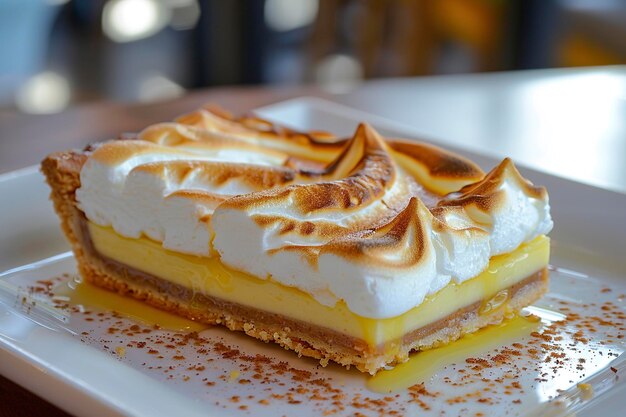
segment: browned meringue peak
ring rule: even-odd
[[[238,218],[232,222],[242,224],[242,227],[252,227],[265,231],[264,245],[268,254],[291,250],[290,246],[303,256],[315,256],[314,251],[301,246],[322,245],[331,239],[356,230],[360,230],[385,221],[396,214],[406,203],[408,197],[419,193],[419,186],[409,176],[398,175],[395,164],[387,152],[387,145],[375,131],[366,125],[361,125],[347,147],[337,160],[328,165],[327,169],[320,173],[302,174],[298,180],[309,181],[303,184],[295,184],[262,192],[237,196],[226,201],[215,210],[215,215],[222,218],[216,222],[220,226],[226,218]],[[242,222],[251,222],[249,226],[243,226]]]
[[[319,248],[319,254],[333,254],[349,259],[353,262],[372,266],[390,268],[406,268],[418,263],[426,251],[430,250],[430,237],[422,222],[431,220],[432,216],[426,207],[417,198],[412,197],[404,209],[388,222],[377,227],[367,229],[348,234],[332,240]]]
[[[238,196],[227,201],[219,208],[226,210],[232,209],[248,211],[257,224],[268,227],[273,224],[279,235],[293,233],[322,238],[327,240],[338,234],[380,222],[395,214],[405,203],[407,198],[418,193],[419,188],[410,177],[398,175],[397,168],[388,151],[388,146],[380,136],[367,124],[361,124],[343,152],[320,173],[302,173],[301,178],[321,182],[290,185],[286,187],[268,191]],[[379,205],[368,210],[375,202]]]
[[[449,216],[451,207],[458,213],[460,208],[475,225],[489,232],[490,240],[490,252],[492,256],[512,251],[522,243],[530,240],[540,234],[549,232],[552,228],[553,224],[550,214],[549,197],[544,187],[538,187],[523,178],[510,159],[506,158],[480,181],[466,186],[457,192],[451,193],[439,202],[435,213]]]
[[[318,267],[318,256],[332,254],[346,258],[355,263],[370,266],[393,268],[407,268],[419,262],[425,251],[429,251],[430,239],[428,234],[433,218],[429,211],[419,199],[411,196],[406,207],[393,217],[381,223],[362,230],[346,233],[337,237],[322,245],[316,246],[305,246],[289,245],[268,251],[271,255],[282,251],[299,252],[311,265]],[[423,221],[428,221],[428,231],[424,227]],[[440,223],[441,228],[445,226]]]
[[[329,162],[323,169],[315,171],[301,171],[302,176],[318,177],[323,180],[330,181],[341,179],[350,176],[352,172],[356,170],[359,165],[367,162],[365,159],[380,160],[383,165],[389,168],[393,166],[393,161],[390,157],[389,148],[387,144],[372,127],[362,122],[357,128],[352,138],[348,140],[342,151],[338,154],[334,160]]]
[[[481,180],[465,186],[459,190],[451,193],[446,196],[438,203],[438,207],[475,207],[484,212],[496,210],[500,207],[505,193],[502,188],[505,181],[512,181],[524,192],[526,196],[535,199],[543,200],[547,199],[547,191],[545,187],[535,186],[521,175],[510,158],[505,158],[501,163],[484,176]]]
[[[196,155],[194,153],[169,147],[157,145],[149,142],[138,140],[112,140],[100,144],[91,151],[88,161],[95,160],[107,165],[119,165],[132,159],[141,159],[149,158],[151,154],[158,154],[158,153],[171,155],[172,159],[177,158],[184,158],[193,159]]]
[[[126,183],[131,183],[136,176],[146,174],[166,181],[168,189],[181,191],[190,190],[204,190],[226,195],[233,195],[270,189],[293,181],[296,176],[296,172],[288,167],[234,163],[202,159],[202,154],[174,148],[170,146],[162,146],[141,140],[131,141],[108,141],[94,150],[90,159],[111,166],[123,167],[126,177]]]
[[[443,195],[456,191],[464,186],[475,182],[483,178],[484,172],[473,162],[461,156],[438,147],[421,142],[392,138],[388,138],[387,141],[394,157],[400,166],[417,180],[421,184],[430,191]]]
[[[179,117],[175,121],[180,124],[198,127],[214,134],[220,134],[260,146],[288,153],[294,157],[326,163],[333,160],[345,145],[345,140],[326,132],[318,131],[301,132],[277,125],[258,117],[242,117],[236,118],[229,113],[215,107],[205,107],[188,114]]]
[[[228,150],[239,151],[262,156],[264,160],[274,165],[284,165],[287,161],[290,155],[270,148],[247,142],[235,136],[228,136],[221,134],[213,133],[197,126],[189,126],[177,123],[159,123],[148,127],[138,134],[137,139],[142,140],[169,147],[186,150],[199,153],[208,153],[206,152],[218,153],[222,150]]]
[[[391,269],[395,268],[404,269],[414,267],[424,261],[424,257],[432,257],[433,245],[450,246],[445,236],[451,236],[461,241],[479,241],[483,244],[488,237],[488,233],[484,230],[475,226],[463,210],[450,209],[435,216],[418,197],[411,197],[406,207],[386,223],[370,228],[348,234],[334,239],[317,249],[319,255],[335,254],[367,267]]]
[[[294,171],[286,168],[212,161],[184,160],[169,160],[141,164],[133,168],[129,175],[144,173],[163,178],[168,180],[169,186],[179,191],[200,190],[207,188],[213,190],[220,190],[221,194],[231,195],[270,189],[293,181],[296,175]],[[236,191],[227,191],[230,182],[237,182]]]
[[[177,190],[170,193],[164,197],[164,201],[166,202],[178,199],[185,199],[194,201],[200,204],[205,208],[209,210],[213,210],[218,206],[229,198],[229,196],[221,194],[216,194],[205,190],[181,189],[182,190]],[[198,219],[200,222],[207,223],[210,219],[212,214],[210,211]]]

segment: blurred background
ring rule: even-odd
[[[0,110],[39,114],[60,112],[69,106],[90,101],[151,102],[174,98],[189,90],[219,85],[262,84],[279,85],[316,84],[333,93],[347,92],[369,78],[459,73],[469,73],[539,68],[605,65],[626,63],[626,0],[198,0],[0,0]]]

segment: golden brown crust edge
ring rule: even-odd
[[[486,315],[479,315],[477,309],[453,317],[446,327],[419,339],[400,345],[393,353],[380,354],[330,345],[320,338],[313,339],[307,334],[303,334],[294,329],[266,324],[261,329],[246,317],[226,314],[220,311],[200,310],[194,309],[175,299],[131,284],[108,273],[98,266],[85,251],[81,241],[81,223],[82,214],[76,206],[75,191],[80,185],[80,170],[87,157],[84,153],[72,152],[62,152],[49,155],[42,163],[41,168],[52,191],[50,197],[61,220],[61,226],[71,245],[77,261],[80,274],[87,280],[96,285],[145,302],[157,308],[194,320],[212,325],[217,324],[222,325],[233,331],[243,331],[248,335],[265,342],[275,342],[286,349],[295,351],[298,355],[319,359],[323,366],[331,360],[345,366],[354,366],[362,372],[374,373],[384,366],[405,361],[412,350],[419,349],[423,350],[449,343],[457,339],[463,334],[471,332],[487,325],[501,322],[506,314],[503,308]],[[510,310],[518,310],[538,299],[547,291],[547,271],[543,272],[542,279],[525,287],[516,294],[509,302]]]
[[[50,198],[53,204],[55,210],[61,221],[61,227],[68,240],[77,259],[82,259],[83,255],[81,246],[78,237],[79,230],[72,224],[72,220],[78,217],[79,211],[76,205],[75,192],[80,186],[80,171],[87,158],[87,154],[71,151],[59,152],[48,155],[41,163],[41,170],[45,177],[47,182],[51,189]]]

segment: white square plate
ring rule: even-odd
[[[378,415],[379,411],[357,408],[344,401],[343,409],[310,400],[310,387],[299,387],[304,393],[291,402],[276,399],[266,406],[258,401],[270,395],[287,397],[299,383],[293,373],[273,374],[270,383],[239,383],[251,372],[249,364],[229,359],[223,352],[212,351],[200,358],[193,347],[180,347],[187,363],[166,358],[158,362],[145,352],[129,347],[124,355],[114,355],[112,345],[130,342],[124,335],[108,335],[106,326],[61,314],[47,314],[44,308],[25,308],[21,301],[26,287],[38,280],[75,272],[74,262],[47,197],[49,192],[36,166],[0,176],[0,272],[0,295],[0,373],[71,413],[78,415],[186,416],[215,415],[317,415],[334,410],[339,415],[360,413]],[[626,256],[626,196],[528,170],[521,170],[527,178],[548,188],[556,226],[551,235],[553,239],[552,263],[560,268],[552,273],[552,291],[537,305],[555,310],[563,300],[580,309],[584,305],[590,315],[609,299],[620,312],[625,309],[622,294],[626,293]],[[533,382],[538,375],[552,369],[547,365],[539,371],[529,371],[520,378],[525,391],[516,394],[523,404],[519,406],[504,398],[492,406],[477,402],[454,404],[441,397],[428,398],[431,416],[444,411],[449,415],[478,413],[522,415],[546,413],[546,406],[554,415],[575,411],[585,415],[619,416],[623,409],[626,386],[623,382],[624,354],[617,359],[605,353],[621,353],[626,349],[623,339],[608,340],[609,329],[601,329],[580,358],[587,360],[584,372],[565,371],[545,385]],[[341,135],[349,135],[359,121],[368,121],[387,136],[415,137],[415,132],[378,117],[365,114],[324,100],[301,98],[258,109],[257,114],[300,129],[325,129]],[[310,373],[310,380],[321,378],[340,388],[344,399],[371,397],[375,400],[378,395],[365,390],[365,376],[333,367],[319,368],[315,362],[221,329],[214,328],[201,333],[206,339],[219,340],[248,354],[260,354],[278,364],[281,360],[293,367]],[[426,385],[434,391],[456,390],[440,382],[444,377],[458,378],[458,367],[448,367],[435,374]],[[402,393],[387,410],[407,406],[403,413],[424,412],[407,393]],[[584,379],[596,389],[593,398],[584,401],[576,385]],[[460,151],[488,170],[498,162],[473,153]],[[201,372],[184,373],[185,369],[201,362],[207,365]],[[156,371],[157,366],[172,367],[172,372]],[[458,388],[460,395],[475,386]],[[206,380],[218,382],[207,389]],[[555,401],[557,389],[564,390]],[[611,288],[612,292],[602,292],[601,288]],[[168,337],[167,331],[157,337]]]

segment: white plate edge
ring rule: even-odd
[[[359,117],[385,129],[401,132],[406,131],[408,135],[421,137],[420,133],[410,126],[345,106],[341,104],[315,97],[302,97],[279,102],[256,109],[255,112],[261,113],[269,109],[289,105],[317,105],[332,106],[340,116],[350,118]],[[36,370],[44,379],[63,382],[73,390],[75,395],[81,395],[85,399],[92,400],[110,410],[115,415],[143,415],[134,413],[131,406],[126,407],[119,403],[117,408],[112,402],[100,401],[95,392],[87,390],[85,386],[78,384],[68,376],[59,373],[49,372],[50,368]],[[67,411],[74,412],[82,410],[81,408],[68,407],[65,402],[67,398],[63,394],[59,399],[59,394],[43,389],[35,389],[22,383],[17,371],[11,371],[12,366],[1,365],[0,373],[7,376],[17,375],[17,379],[10,378],[15,382],[27,389],[31,390],[40,396]],[[0,183],[31,175],[39,175],[39,165],[32,165],[20,169],[0,174]],[[0,360],[7,355],[19,358],[24,364],[30,367],[46,364],[42,362],[33,363],[34,358],[18,350],[5,349],[5,344],[0,343]],[[540,174],[558,178],[573,184],[592,188],[602,192],[619,195],[624,195],[613,190],[578,182],[551,174],[540,172]],[[470,155],[478,153],[474,151],[461,149],[451,146],[443,145],[447,148]],[[210,410],[221,415],[227,415],[217,410]],[[480,155],[485,158],[494,159],[488,155]],[[531,168],[526,169],[530,171],[537,171]],[[431,141],[437,145],[437,141]],[[423,140],[429,141],[428,137]]]

